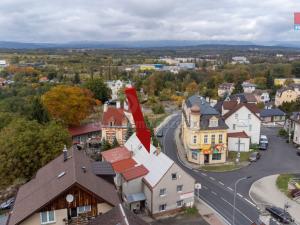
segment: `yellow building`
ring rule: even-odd
[[[186,150],[188,161],[201,165],[206,164],[210,164],[225,163],[227,156],[227,131],[228,127],[218,111],[212,107],[207,103],[203,97],[196,95],[190,97],[183,103],[182,124],[182,139],[184,146]]]
[[[277,86],[283,86],[285,83],[287,79],[287,78],[275,78],[274,81],[274,85]],[[290,80],[294,80],[292,81],[296,84],[300,84],[300,78],[288,78]]]

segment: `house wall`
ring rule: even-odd
[[[191,207],[194,203],[194,190],[195,180],[189,175],[180,168],[177,164],[173,164],[172,166],[159,182],[153,189],[152,195],[153,203],[153,209],[152,214],[163,213],[159,209],[160,204],[167,204],[166,210],[165,212],[180,208],[182,207],[177,207],[177,201],[182,200],[184,204]],[[160,189],[164,189],[162,188],[166,188],[166,196],[160,196]],[[183,185],[182,192],[177,192],[177,185]],[[172,176],[173,172],[177,174],[177,179],[172,181]]]
[[[67,218],[67,209],[61,209],[59,210],[55,210],[55,223],[51,223],[51,224],[56,225],[65,225],[65,222],[63,220]],[[20,224],[21,225],[41,225],[40,213],[35,213],[30,217]]]
[[[294,125],[294,134],[293,141],[295,144],[299,144],[300,146],[300,124],[295,122]]]
[[[228,150],[231,151],[238,151],[239,149],[238,150],[239,143],[238,145],[239,141],[239,138],[233,137],[229,137],[228,140]],[[249,151],[250,143],[250,138],[240,138],[240,150],[242,152],[247,152]]]
[[[110,142],[110,144],[112,144],[115,136],[117,138],[118,142],[120,145],[124,145],[125,141],[126,141],[125,139],[127,130],[127,126],[123,126],[125,127],[103,127],[102,130],[102,139],[104,139]]]
[[[138,177],[140,178],[137,178],[127,182],[123,179],[122,184],[122,197],[125,197],[123,196],[128,195],[142,192],[142,177]]]
[[[255,116],[248,108],[244,106],[227,118],[225,121],[228,127],[229,127],[228,131],[229,133],[234,132],[240,132],[245,131],[250,138],[251,143],[255,144],[259,144],[261,126],[261,122],[260,119]],[[248,119],[248,114],[252,115],[251,116],[250,119]],[[235,114],[239,115],[236,119]],[[234,130],[234,126],[235,124],[235,128]]]
[[[248,86],[250,87],[246,86],[248,87],[243,87],[244,93],[251,93],[255,91],[256,87],[254,86]]]
[[[145,207],[147,208],[149,213],[151,214],[152,210],[152,193],[149,187],[143,182],[142,186],[143,190],[143,192],[145,195],[146,199],[145,203]]]

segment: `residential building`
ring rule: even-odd
[[[256,105],[257,101],[257,100],[253,93],[236,93],[238,94],[234,94],[226,98],[228,99],[225,100],[233,100],[240,101],[242,103],[255,103]]]
[[[246,57],[242,56],[234,56],[236,57],[232,57],[232,62],[230,63],[235,64],[249,64],[249,62]]]
[[[77,224],[87,224],[87,220],[95,217],[108,211],[120,203],[120,199],[114,186],[110,183],[100,177],[96,176],[93,172],[91,159],[85,155],[84,151],[77,150],[76,148],[71,148],[70,150],[64,149],[64,153],[38,170],[34,178],[22,186],[18,191],[13,209],[9,219],[8,225],[33,225],[46,224],[63,225],[72,223]]]
[[[194,188],[195,180],[173,161],[167,156],[152,145],[150,147],[150,152],[148,152],[137,136],[134,133],[125,144],[125,147],[106,151],[102,153],[103,160],[110,162],[115,170],[116,173],[119,174],[120,179],[116,184],[121,191],[124,202],[127,207],[133,211],[145,211],[154,216],[158,216],[167,213],[179,211],[184,207],[189,207],[194,205]]]
[[[107,81],[106,84],[111,90],[111,98],[112,100],[116,100],[118,99],[119,91],[120,91],[125,87],[131,86],[131,83],[130,82],[126,82],[121,80],[114,80],[110,81]]]
[[[119,144],[122,145],[125,143],[127,129],[129,125],[129,121],[125,114],[123,107],[122,109],[119,103],[118,102],[116,107],[112,106],[108,106],[107,104],[104,104],[104,109],[102,121],[102,140],[104,139],[108,141],[108,142],[112,144],[115,138],[116,138]]]
[[[219,97],[223,97],[231,95],[235,87],[234,88],[234,83],[224,83],[220,85],[219,84],[218,91],[218,95]]]
[[[274,109],[264,109],[260,111],[260,117],[263,123],[277,125],[284,125],[286,118],[286,113],[281,110],[277,108],[272,108]]]
[[[196,95],[190,97],[183,103],[182,107],[183,111],[182,116],[182,141],[186,150],[188,160],[191,162],[202,165],[205,164],[210,164],[223,163],[226,161],[227,153],[227,146],[226,142],[227,138],[227,131],[228,127],[218,111],[208,104],[203,97]]]
[[[249,152],[250,148],[250,138],[246,133],[245,131],[241,131],[243,132],[239,132],[229,133],[227,134],[228,140],[228,151],[234,151],[239,152],[237,151],[244,152]]]
[[[244,93],[253,93],[255,91],[256,87],[256,85],[252,83],[248,82],[246,82],[246,81],[242,83],[242,85]]]
[[[88,225],[149,225],[148,223],[143,220],[131,211],[129,210],[121,204],[118,204],[120,205],[114,207],[114,208],[107,212],[102,215],[97,216],[97,217],[89,222]]]
[[[261,120],[259,116],[259,110],[255,104],[247,103],[238,103],[234,108],[225,114],[224,114],[223,118],[224,118],[226,123],[229,128],[227,133],[241,132],[245,132],[250,138],[251,143],[254,144],[259,144],[261,125]]]
[[[291,85],[287,86],[289,87],[283,87],[277,90],[275,97],[275,106],[277,107],[281,105],[285,102],[289,102],[296,101],[299,97],[300,96],[299,85],[295,84]]]
[[[264,104],[270,101],[269,91],[267,90],[256,89],[253,93],[254,97],[255,96],[257,103],[264,103]]]
[[[274,81],[274,85],[277,86],[284,86],[287,80],[291,80],[294,82],[292,83],[299,84],[300,84],[300,78],[275,78]]]
[[[84,143],[90,138],[100,138],[101,140],[101,123],[97,122],[93,123],[85,124],[84,125],[73,127],[69,127],[68,129],[70,134],[72,138],[73,143]]]

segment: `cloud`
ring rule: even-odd
[[[87,40],[91,41],[138,40],[218,40],[275,41],[300,40],[300,32],[293,31],[293,14],[296,9],[300,10],[300,2],[292,0],[220,0],[216,1],[206,0],[120,0],[53,0],[49,1],[31,0],[0,0],[0,21],[1,27],[0,40],[30,42],[62,42]]]

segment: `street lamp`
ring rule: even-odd
[[[252,177],[250,176],[246,176],[248,177],[243,177],[239,179],[235,182],[234,194],[234,198],[233,209],[232,225],[235,225],[235,215],[236,203],[237,187],[238,183],[244,180],[250,179]]]

